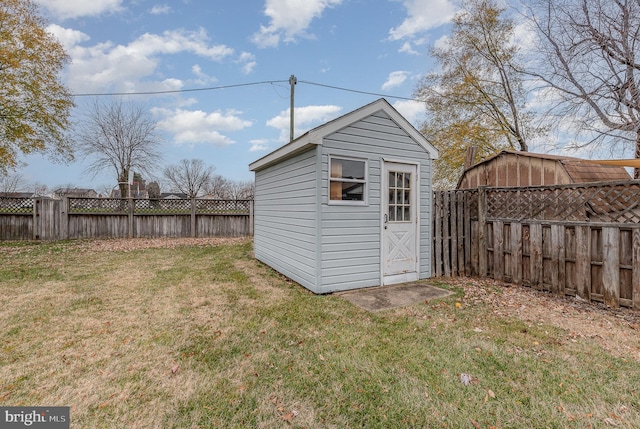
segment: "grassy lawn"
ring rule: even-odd
[[[0,405],[71,405],[72,428],[492,428],[537,428],[640,427],[640,372],[636,325],[614,314],[592,313],[536,298],[509,308],[511,288],[476,281],[432,282],[456,293],[446,298],[373,314],[352,305],[338,295],[315,296],[251,258],[252,243],[246,240],[204,241],[187,245],[111,246],[108,241],[45,244],[0,243]]]

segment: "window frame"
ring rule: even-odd
[[[368,159],[337,155],[333,155],[329,154],[327,187],[328,191],[328,205],[368,206],[369,174],[368,163]],[[364,179],[355,179],[333,178],[331,176],[332,167],[334,160],[340,160],[360,162],[364,164]],[[361,183],[363,186],[363,200],[335,200],[331,199],[331,182],[348,183]]]

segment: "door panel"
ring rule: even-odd
[[[382,254],[383,262],[383,283],[388,284],[416,280],[418,276],[417,269],[417,241],[418,237],[417,206],[417,198],[418,193],[416,176],[417,170],[416,165],[385,162],[384,167],[383,213],[383,227],[382,236],[383,250]]]

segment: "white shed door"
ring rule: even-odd
[[[418,280],[418,245],[417,186],[417,165],[385,162],[383,174],[383,202],[382,206],[383,226],[382,232],[383,284],[391,284]]]

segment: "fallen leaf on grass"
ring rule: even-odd
[[[288,423],[292,423],[293,419],[298,415],[298,411],[297,410],[293,410],[288,413],[282,416],[281,418]]]
[[[174,374],[178,371],[179,367],[179,364],[174,365],[171,369],[171,373]]]
[[[481,425],[477,422],[472,419],[470,419],[470,421],[475,428],[477,429],[481,429]]]

